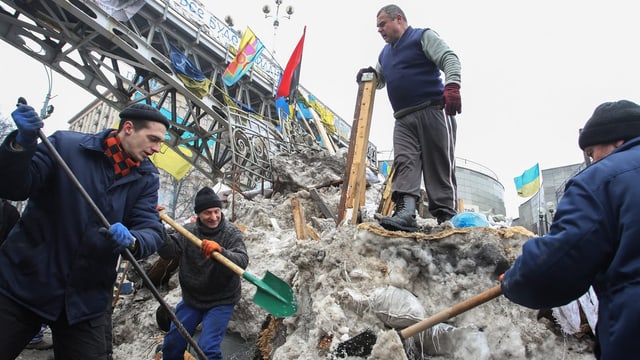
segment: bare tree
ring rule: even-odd
[[[167,213],[175,219],[185,219],[194,215],[193,209],[195,197],[198,190],[205,186],[212,186],[211,181],[193,167],[181,180],[177,180],[173,177],[165,173],[161,178],[161,191],[172,193],[169,203],[165,204]]]

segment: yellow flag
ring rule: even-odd
[[[198,81],[181,74],[177,73],[178,78],[182,81],[185,87],[192,92],[201,99],[208,93],[211,86],[211,82],[208,78],[204,78],[202,81]]]
[[[150,159],[158,168],[162,169],[174,177],[178,181],[182,179],[192,167],[192,164],[186,160],[175,151],[164,144],[161,144],[161,148],[160,152],[152,155]],[[178,148],[182,153],[189,157],[192,155],[191,151],[185,147],[181,146]]]
[[[336,131],[335,127],[334,122],[335,115],[328,109],[322,105],[317,101],[313,95],[309,94],[309,105],[317,112],[320,117],[321,121],[326,129],[329,135],[334,135]]]

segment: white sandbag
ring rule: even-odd
[[[598,312],[598,299],[592,287],[590,287],[588,291],[577,300],[575,300],[563,306],[552,309],[552,313],[564,333],[569,334],[575,334],[581,332],[581,323],[580,308],[585,315],[588,323],[594,335],[597,322]]]
[[[384,322],[387,326],[398,329],[405,328],[425,318],[425,309],[415,296],[409,291],[391,286],[374,290],[371,303],[372,309],[379,319]]]

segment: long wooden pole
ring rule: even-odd
[[[476,295],[453,306],[437,313],[423,320],[400,331],[399,332],[401,338],[406,339],[425,330],[471,309],[477,306],[485,303],[501,295],[502,293],[500,284],[496,286]]]

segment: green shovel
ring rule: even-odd
[[[256,285],[257,289],[256,293],[253,298],[254,303],[261,307],[271,314],[276,317],[287,317],[293,315],[297,309],[297,303],[291,287],[283,280],[268,271],[262,279],[259,279],[255,276],[247,272],[243,269],[218,252],[214,252],[212,256],[216,260],[224,265],[241,277]],[[202,241],[197,237],[172,219],[164,213],[160,211],[160,218],[199,247],[201,247]]]

